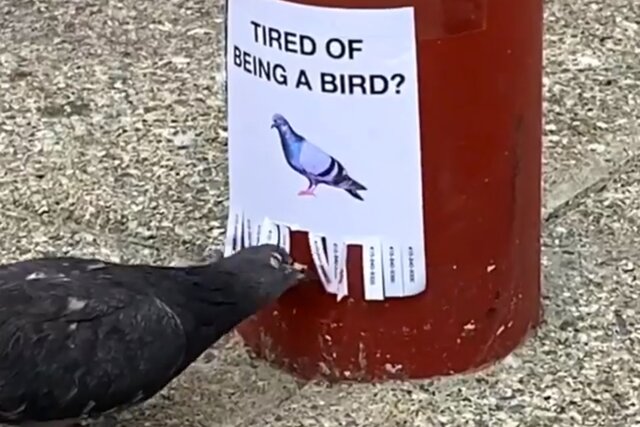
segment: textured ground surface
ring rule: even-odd
[[[640,424],[640,245],[640,131],[640,3],[634,0],[552,0],[547,2],[544,268],[546,319],[537,336],[496,368],[474,376],[430,382],[406,384],[325,386],[321,384],[298,385],[293,379],[249,358],[233,338],[217,346],[159,397],[121,420],[122,425],[139,426],[531,426],[631,426]],[[5,261],[45,253],[95,255],[121,261],[174,262],[199,259],[221,235],[225,211],[224,116],[218,91],[220,59],[218,1],[3,0],[0,4],[0,230],[0,260]]]

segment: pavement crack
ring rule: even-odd
[[[598,176],[595,174],[588,174],[595,177],[586,181],[566,198],[560,201],[550,209],[543,213],[543,224],[550,224],[565,216],[581,204],[586,198],[604,191],[609,184],[618,177],[633,168],[640,160],[640,153],[636,153],[628,157],[615,166],[608,169],[605,173]]]

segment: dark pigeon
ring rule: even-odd
[[[303,267],[293,262],[288,253],[275,245],[263,245],[245,249],[206,265],[183,267],[115,264],[94,259],[64,258],[35,259],[0,266],[0,422],[12,425],[70,426],[86,418],[93,418],[143,402],[153,396],[186,368],[211,345],[245,319],[273,301],[304,277]]]

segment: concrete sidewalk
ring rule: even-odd
[[[638,279],[640,236],[640,63],[640,3],[634,0],[547,1],[544,277],[546,318],[537,335],[499,366],[475,375],[431,381],[377,385],[342,385],[304,384],[248,357],[234,337],[215,347],[151,403],[122,417],[121,426],[315,426],[640,426],[640,284]],[[0,3],[0,231],[0,261],[7,261],[46,253],[93,255],[120,261],[171,262],[198,261],[221,236],[226,212],[224,101],[219,97],[220,27],[219,0],[156,2],[81,0],[51,0],[44,2],[5,0]]]

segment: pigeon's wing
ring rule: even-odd
[[[324,183],[333,186],[343,188],[350,188],[349,182],[353,180],[348,176],[348,173],[343,164],[334,157],[329,155],[318,147],[310,143],[303,144],[301,155],[301,163],[304,165],[308,175],[311,175],[312,180],[317,183]]]
[[[137,403],[156,393],[183,368],[185,337],[180,321],[165,305],[154,297],[126,286],[126,270],[111,272],[110,266],[97,265],[94,271],[90,262],[70,259],[65,264],[55,260],[27,261],[0,268],[0,422],[10,423],[74,418],[102,413],[111,409]]]
[[[307,142],[300,148],[300,163],[306,172],[321,181],[330,181],[331,177],[335,174],[338,169],[343,170],[344,168],[337,159],[326,153],[321,148],[311,143]]]

